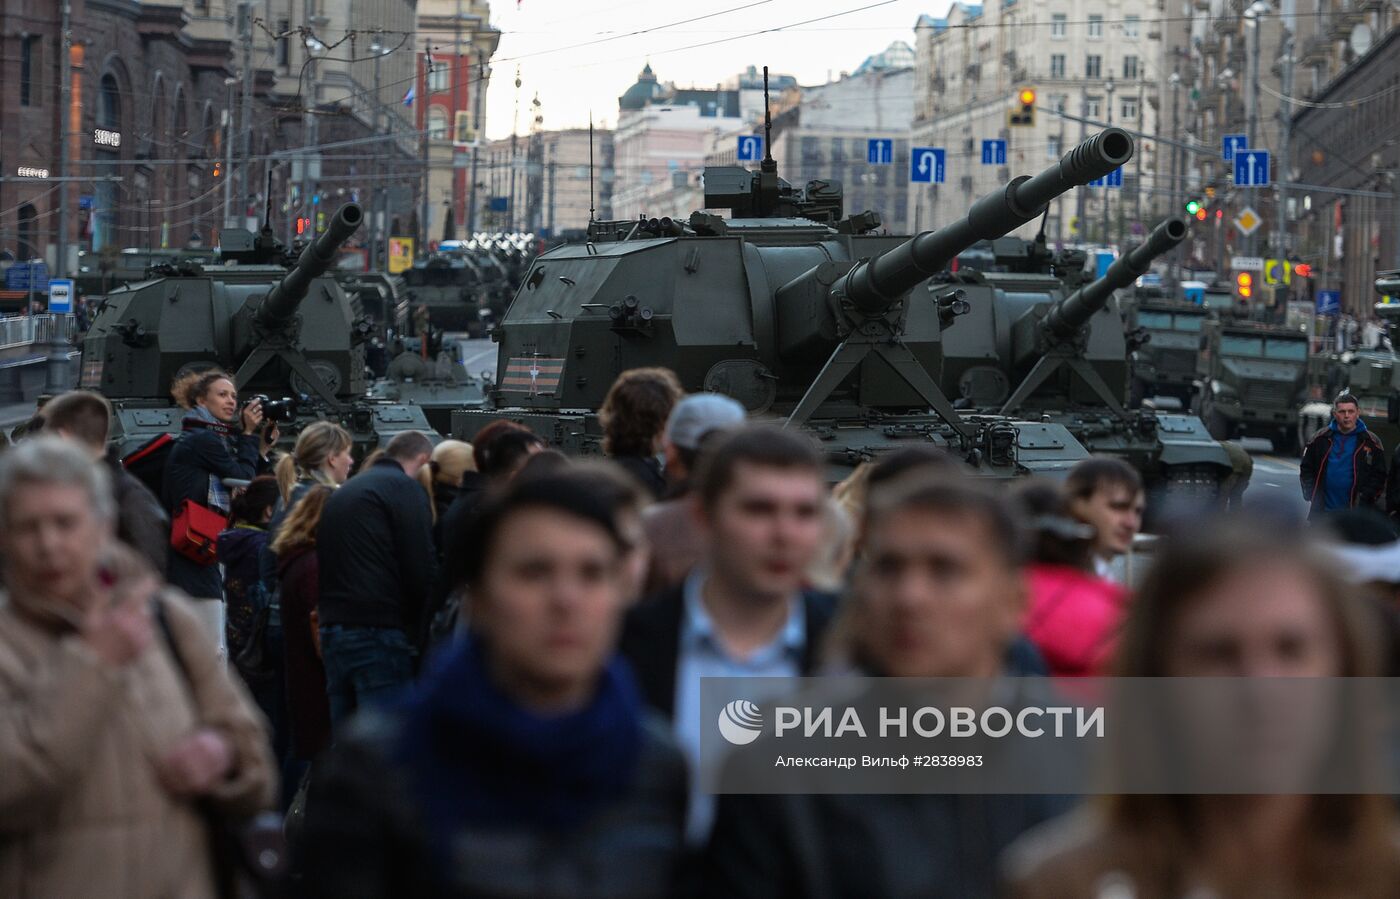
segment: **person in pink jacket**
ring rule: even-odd
[[[1032,560],[1027,570],[1028,602],[1023,628],[1026,635],[1043,655],[1052,676],[1089,676],[1102,674],[1112,656],[1127,607],[1128,591],[1120,585],[1095,574],[1091,551],[1097,535],[1094,528],[1075,519],[1069,512],[1067,499],[1055,484],[1032,482],[1018,492],[1034,534]]]

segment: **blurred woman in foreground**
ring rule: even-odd
[[[1149,899],[1199,895],[1230,899],[1237,897],[1393,897],[1400,894],[1400,822],[1390,798],[1377,795],[1162,795],[1140,793],[1105,796],[1081,812],[1028,836],[1008,853],[1011,894],[1019,899],[1052,899],[1109,895]],[[1297,678],[1285,687],[1294,706],[1317,694],[1306,688],[1329,683],[1315,679],[1369,677],[1380,670],[1374,623],[1364,603],[1342,591],[1328,563],[1303,537],[1237,522],[1199,530],[1166,543],[1131,606],[1119,650],[1116,674],[1138,678],[1258,678],[1240,687],[1268,696],[1267,678]],[[1318,747],[1356,751],[1355,726],[1342,733],[1330,726],[1316,742],[1305,739],[1286,744],[1324,777],[1348,773]],[[1175,763],[1123,751],[1124,742],[1111,760],[1114,769],[1131,777],[1147,776],[1144,763],[1180,771]],[[1191,749],[1212,743],[1217,737],[1203,728],[1168,735],[1158,721],[1157,740]],[[1340,720],[1340,703],[1304,707],[1302,714],[1285,716],[1284,724],[1295,726],[1313,717]],[[1264,747],[1258,758],[1269,765],[1284,746]],[[1187,694],[1196,706],[1209,706],[1208,696]],[[1239,762],[1221,754],[1215,760],[1223,766]]]

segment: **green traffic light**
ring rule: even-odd
[[[1201,208],[1201,203],[1195,200],[1187,201],[1185,208],[1188,214],[1194,216]]]

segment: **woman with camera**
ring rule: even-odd
[[[250,480],[267,467],[267,453],[279,436],[275,423],[265,422],[260,397],[240,406],[232,376],[220,370],[207,370],[176,379],[171,395],[188,411],[182,422],[182,432],[171,447],[164,472],[163,501],[171,516],[173,529],[167,579],[197,601],[195,607],[221,645],[223,628],[222,582],[212,542],[225,527],[232,500],[224,479]]]

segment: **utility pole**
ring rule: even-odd
[[[481,98],[486,88],[487,72],[483,50],[477,49],[477,79],[471,83],[473,94],[473,144],[471,152],[470,183],[467,216],[467,237],[473,236],[477,226],[477,188],[479,147],[482,139],[481,124]]]
[[[232,195],[234,178],[232,173],[233,157],[233,147],[236,123],[234,113],[234,87],[238,80],[226,77],[226,106],[223,114],[225,159],[223,177],[223,199],[224,211],[222,228],[237,227],[242,225],[235,219]]]
[[[383,216],[381,206],[383,195],[381,182],[383,171],[381,160],[385,149],[382,144],[376,144],[371,174],[371,189],[368,270],[373,271],[379,268],[380,250],[380,229]],[[381,77],[380,66],[383,49],[376,35],[370,47],[373,58],[374,95],[373,114],[373,136],[381,137]]]
[[[454,229],[458,227],[462,216],[458,214],[458,204],[459,196],[457,188],[456,147],[456,126],[457,116],[462,107],[459,98],[462,53],[461,43],[462,0],[456,0],[456,10],[454,18],[454,37],[451,76],[451,97],[452,113],[450,124],[453,139],[452,146],[451,192],[450,201],[453,212],[452,220]],[[456,233],[444,237],[456,238]]]
[[[1293,88],[1293,55],[1294,41],[1293,34],[1285,21],[1282,38],[1282,95],[1278,116],[1281,127],[1279,154],[1273,178],[1276,192],[1274,253],[1277,258],[1287,258],[1287,190],[1284,185],[1288,180],[1290,165],[1291,113],[1291,95]]]
[[[1172,90],[1172,137],[1173,141],[1171,151],[1171,207],[1168,212],[1174,213],[1179,206],[1181,185],[1185,160],[1179,144],[1179,104],[1180,76],[1178,63],[1169,79]],[[1180,285],[1180,246],[1172,249],[1169,270],[1169,284],[1173,291]]]
[[[548,178],[548,189],[549,193],[548,206],[548,230],[552,239],[555,234],[555,208],[556,186],[555,182],[556,168],[557,143],[551,143],[549,147]]]
[[[516,231],[516,172],[519,100],[519,90],[522,84],[520,73],[520,68],[517,64],[516,76],[514,84],[515,88],[513,122],[510,147],[510,159],[508,215],[509,226],[507,230]]]
[[[1105,176],[1102,191],[1102,242],[1106,247],[1110,245],[1109,235],[1110,225],[1110,214],[1109,205],[1110,189]],[[1107,118],[1107,124],[1111,129],[1113,122],[1113,98],[1115,87],[1111,74],[1104,87],[1106,96]]]
[[[426,256],[430,227],[430,205],[429,188],[430,170],[429,159],[430,123],[429,84],[431,80],[433,67],[431,42],[425,39],[423,87],[423,95],[419,100],[422,111],[421,120],[423,124],[421,139],[422,184],[421,218],[418,236],[419,240],[418,255]]]
[[[1261,4],[1257,0],[1243,14],[1247,23],[1252,23],[1254,32],[1254,50],[1251,65],[1251,101],[1248,118],[1248,144],[1250,148],[1258,148],[1258,116],[1260,101],[1260,91],[1259,70],[1260,66],[1262,22],[1259,8]],[[1255,235],[1250,235],[1245,238],[1247,247],[1245,255],[1256,256],[1257,245]]]
[[[247,227],[247,210],[250,193],[251,137],[253,131],[252,108],[254,81],[252,62],[252,4],[247,0],[240,0],[239,9],[242,43],[242,84],[241,137],[237,223],[239,227]],[[224,177],[231,179],[233,171],[228,167]],[[226,205],[226,218],[231,211]]]
[[[1085,217],[1085,191],[1081,189],[1075,191],[1077,236],[1080,242],[1084,242],[1087,232]],[[1082,86],[1081,91],[1081,99],[1080,134],[1078,143],[1082,145],[1087,138],[1087,127],[1088,109],[1087,86]]]
[[[302,177],[300,205],[310,223],[308,238],[314,238],[316,227],[313,205],[311,201],[313,180],[311,176],[313,152],[316,142],[317,119],[316,115],[319,95],[319,85],[317,80],[316,47],[325,47],[315,37],[308,37],[303,41],[307,55],[306,67],[309,90],[309,101],[303,114],[304,148],[302,162]],[[305,0],[305,19],[309,26],[313,21],[314,11],[313,0]],[[289,220],[288,245],[292,242],[291,224]]]
[[[68,129],[71,101],[71,0],[63,0],[60,44],[61,89],[59,123],[59,162],[58,166],[59,184],[55,271],[60,276],[67,276],[67,254],[69,197],[70,137]]]
[[[1142,200],[1142,158],[1144,154],[1140,151],[1134,154],[1135,168],[1135,193],[1134,212],[1135,220],[1139,225],[1143,225]],[[1140,126],[1145,123],[1145,99],[1144,90],[1140,82],[1137,100],[1137,115]]]

